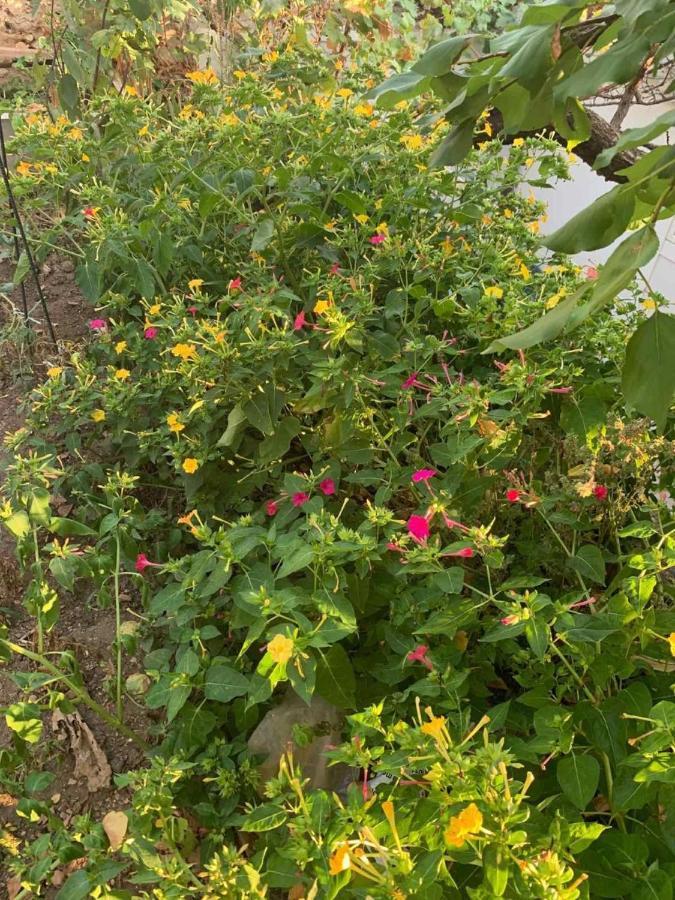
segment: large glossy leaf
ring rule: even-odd
[[[430,165],[435,168],[459,164],[466,157],[472,148],[475,119],[471,118],[462,122],[450,131],[436,148],[430,159]]]
[[[365,99],[376,101],[378,107],[389,110],[402,100],[414,98],[424,91],[430,85],[430,78],[418,72],[411,71],[395,75],[373,88],[365,94]]]
[[[628,343],[622,377],[623,390],[627,403],[642,413],[652,417],[660,428],[664,427],[675,389],[675,316],[656,311],[649,319],[640,325]]]
[[[341,709],[353,709],[355,705],[355,675],[349,658],[341,645],[335,644],[325,653],[321,653],[317,667],[316,678],[316,690],[323,698]]]
[[[627,38],[617,41],[607,52],[598,56],[560,84],[557,90],[559,97],[573,96],[584,98],[594,95],[602,85],[612,83],[622,84],[628,81],[636,74],[649,51],[650,39],[642,32],[637,32]]]
[[[465,49],[477,35],[470,34],[451,37],[441,41],[428,49],[412,67],[414,71],[424,76],[442,76],[449,72],[452,66],[460,56]]]
[[[528,39],[507,62],[500,71],[500,76],[509,80],[514,79],[521,85],[537,93],[553,64],[552,47],[552,42],[554,34],[554,25],[548,25],[541,27],[534,28]]]
[[[558,761],[556,775],[559,784],[565,796],[580,810],[584,810],[593,798],[598,787],[600,774],[600,766],[597,760],[589,755],[582,755],[572,754]]]
[[[544,244],[553,251],[565,253],[575,253],[585,250],[594,250],[609,245],[624,232],[631,219],[635,203],[634,191],[628,186],[618,185],[578,213],[558,230],[544,239]]]
[[[211,666],[207,671],[204,684],[204,694],[207,699],[223,702],[228,702],[247,693],[249,686],[248,679],[238,671],[227,665],[216,664]]]

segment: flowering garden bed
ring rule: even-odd
[[[117,776],[133,792],[121,835],[86,816],[69,829],[52,819],[48,833],[7,862],[29,892],[76,859],[61,896],[356,897],[671,897],[674,843],[671,675],[675,617],[671,609],[672,517],[659,491],[669,484],[672,441],[623,407],[618,376],[628,332],[643,313],[637,294],[620,303],[620,316],[585,324],[558,344],[496,355],[483,352],[495,339],[528,325],[591,277],[560,255],[543,255],[537,238],[544,211],[527,189],[566,176],[567,159],[545,138],[517,139],[506,153],[488,134],[467,161],[455,169],[428,170],[427,154],[445,128],[437,108],[425,99],[377,109],[362,96],[382,75],[372,63],[339,69],[311,50],[268,51],[224,90],[209,71],[188,74],[189,96],[163,107],[130,92],[95,99],[79,123],[34,114],[18,125],[16,191],[26,212],[45,228],[43,239],[77,256],[79,285],[93,303],[88,344],[56,359],[32,397],[26,426],[12,436],[3,518],[33,576],[25,604],[35,620],[34,671],[10,717],[19,750],[6,756],[7,776],[16,786],[47,709],[88,701],[71,654],[46,654],[60,608],[85,586],[95,604],[117,610],[116,668],[103,714],[120,730],[126,694],[157,713],[148,767]],[[309,706],[317,696],[338,712],[342,741],[324,752],[350,768],[350,784],[333,793],[305,782],[292,756],[283,756],[278,777],[262,785],[246,739],[291,692]],[[321,729],[296,723],[295,750],[314,742]],[[34,796],[23,807],[39,819],[50,811]],[[28,648],[5,637],[7,662]],[[124,669],[129,652],[144,660],[141,672]],[[67,517],[55,512],[56,495],[73,504]]]

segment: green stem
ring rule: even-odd
[[[42,611],[39,599],[36,605],[37,639],[38,653],[44,654],[44,631],[42,619]],[[34,524],[32,530],[33,537],[36,572],[36,576],[39,573],[40,582],[42,583],[42,569],[39,546],[38,542],[37,529]]]
[[[116,530],[116,549],[114,579],[115,609],[116,639],[116,706],[118,719],[123,722],[123,706],[122,685],[123,665],[121,631],[121,615],[120,582],[119,576],[120,574],[121,554],[120,537],[119,530]]]
[[[139,747],[146,751],[148,750],[147,744],[122,722],[94,700],[85,689],[79,686],[68,676],[51,663],[45,656],[29,650],[6,639],[0,639],[0,645],[4,646],[13,653],[23,656],[36,663],[63,683],[74,693],[77,698],[99,716],[106,723],[121,733]]]
[[[621,831],[626,832],[626,828],[625,823],[621,814],[615,812],[613,797],[614,792],[613,781],[613,776],[611,768],[611,763],[608,754],[602,750],[601,754],[607,786],[608,800],[610,809],[616,820]]]
[[[596,699],[585,684],[582,679],[556,645],[553,641],[551,644],[552,649],[563,663],[569,672],[590,701],[595,705]]]

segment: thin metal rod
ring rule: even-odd
[[[13,192],[10,181],[9,174],[8,160],[2,123],[0,119],[0,149],[2,176],[13,216],[21,238],[35,283],[40,303],[42,307],[52,343],[57,347],[57,340],[49,313],[47,303],[40,283],[38,270],[25,232],[23,224]]]

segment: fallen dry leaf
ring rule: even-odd
[[[102,820],[102,826],[107,836],[112,850],[116,852],[122,845],[127,832],[128,824],[128,816],[123,812],[114,810],[107,813]]]
[[[77,712],[64,715],[60,710],[55,710],[52,715],[52,726],[54,730],[64,735],[68,738],[75,762],[73,773],[76,779],[85,779],[89,792],[94,792],[110,785],[112,775],[112,771],[105,754],[97,742],[90,728]]]
[[[14,900],[17,896],[21,889],[21,885],[19,877],[11,877],[6,881],[6,885],[7,893],[8,900]]]

